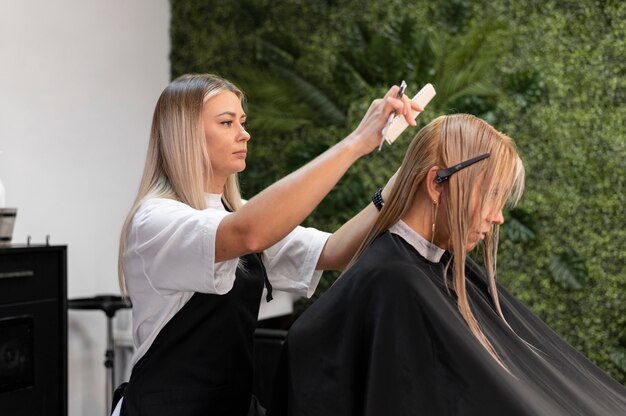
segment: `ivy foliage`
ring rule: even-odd
[[[426,82],[434,83],[438,94],[417,121],[420,126],[442,113],[467,112],[482,117],[515,139],[526,169],[526,193],[520,205],[504,215],[498,265],[499,280],[565,339],[619,381],[626,384],[626,210],[626,164],[625,109],[626,3],[618,0],[529,0],[524,2],[476,0],[434,0],[430,2],[408,2],[401,0],[298,1],[238,0],[227,2],[196,0],[171,0],[172,77],[189,72],[215,72],[233,81],[246,92],[252,139],[246,173],[240,177],[244,195],[249,197],[318,155],[354,128],[372,100],[405,78],[411,96]],[[358,161],[305,223],[332,232],[368,202],[370,195],[397,169],[413,131],[405,133],[395,144]],[[336,275],[326,272],[317,295],[330,285]]]

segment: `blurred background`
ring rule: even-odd
[[[499,280],[571,344],[622,383],[626,385],[626,63],[626,3],[616,0],[469,1],[331,0],[306,1],[234,0],[227,2],[200,0],[138,0],[132,1],[60,0],[55,2],[0,0],[0,178],[6,189],[6,206],[18,208],[13,241],[24,242],[29,234],[36,243],[51,235],[51,243],[68,245],[68,297],[92,296],[99,293],[117,293],[116,264],[119,230],[134,197],[143,167],[152,111],[160,93],[170,79],[187,72],[214,72],[231,80],[246,92],[251,140],[247,170],[240,177],[243,195],[248,198],[332,145],[354,128],[373,99],[404,79],[409,97],[430,81],[438,93],[417,122],[421,126],[442,113],[468,112],[483,118],[516,140],[527,174],[525,195],[518,207],[505,213],[498,262]],[[69,412],[70,416],[103,414],[105,320],[99,312],[69,311]],[[371,195],[397,168],[415,129],[407,131],[394,144],[357,162],[306,223],[331,232],[367,204]],[[279,323],[285,327],[333,282],[337,274],[326,273],[314,299],[297,301],[294,314]],[[128,326],[128,317],[121,314],[116,325],[122,329]]]

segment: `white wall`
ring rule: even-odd
[[[118,237],[122,222],[135,194],[143,164],[152,112],[156,99],[169,80],[169,5],[167,0],[0,0],[0,151],[0,178],[6,187],[6,205],[18,207],[13,243],[24,243],[30,234],[34,243],[41,243],[50,234],[51,244],[68,245],[68,298],[87,297],[105,293],[117,293],[116,264]],[[105,318],[102,312],[71,311],[69,315],[69,416],[104,415],[104,380]]]

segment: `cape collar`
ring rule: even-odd
[[[222,198],[222,194],[218,194],[206,193],[205,196],[205,200],[208,208],[216,209],[221,210],[225,210],[224,206],[221,199]]]
[[[438,263],[445,252],[446,251],[431,243],[410,227],[403,221],[399,220],[398,222],[389,228],[390,232],[401,237],[417,250],[419,254],[428,260],[434,263]]]

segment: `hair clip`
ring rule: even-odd
[[[489,157],[491,153],[487,153],[482,155],[469,159],[449,168],[439,170],[436,172],[435,183],[441,183],[449,179],[451,175],[484,159]]]

